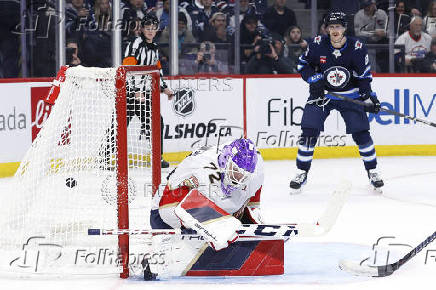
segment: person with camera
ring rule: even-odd
[[[200,48],[197,54],[197,58],[195,61],[196,68],[193,70],[198,73],[215,73],[228,71],[228,68],[225,68],[223,63],[216,59],[216,51],[214,43],[208,41],[204,41],[206,42],[201,43]]]
[[[283,58],[282,54],[283,50],[283,46],[280,41],[273,41],[268,38],[264,38],[256,41],[254,48],[254,55],[250,59],[247,64],[246,69],[246,74],[283,74],[292,73],[291,68]]]
[[[249,60],[253,53],[253,48],[256,42],[262,38],[260,32],[258,28],[258,20],[256,15],[251,15],[249,14],[245,16],[240,25],[240,30],[241,58],[241,62],[245,63]]]
[[[71,67],[74,66],[80,65],[81,63],[81,61],[79,57],[78,56],[79,52],[78,41],[74,39],[68,39],[66,42],[66,64]]]

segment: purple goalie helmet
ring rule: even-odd
[[[248,182],[250,176],[255,170],[257,162],[257,154],[254,143],[248,139],[241,138],[234,141],[224,147],[218,158],[218,164],[221,170],[221,188],[226,195],[230,195],[233,190],[241,188]]]

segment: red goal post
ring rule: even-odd
[[[128,184],[128,163],[127,140],[127,100],[126,77],[127,73],[131,73],[149,71],[152,76],[152,92],[151,96],[152,124],[152,137],[153,142],[152,147],[152,190],[154,195],[159,186],[161,179],[161,145],[160,141],[162,137],[161,134],[160,103],[160,69],[156,66],[121,66],[117,69],[116,76],[116,93],[117,91],[116,102],[118,132],[116,141],[118,149],[118,157],[117,161],[118,165],[117,179],[118,195],[118,229],[129,229],[129,222],[128,201]],[[119,246],[123,267],[123,271],[120,275],[121,278],[128,278],[129,274],[129,234],[119,235]]]

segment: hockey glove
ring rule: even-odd
[[[380,110],[381,106],[379,101],[377,97],[375,92],[373,92],[367,91],[369,92],[361,93],[360,99],[364,101],[365,105],[364,108],[365,112],[368,112],[377,114]]]
[[[325,83],[323,79],[323,75],[321,74],[316,74],[308,78],[310,97],[310,98],[315,99],[324,99],[325,97],[325,92],[324,94],[325,87]]]

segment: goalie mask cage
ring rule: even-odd
[[[1,272],[13,272],[60,274],[96,274],[119,273],[122,278],[129,277],[129,264],[139,265],[144,254],[141,250],[145,240],[137,241],[138,253],[130,253],[129,248],[129,235],[111,236],[87,236],[87,228],[111,228],[118,229],[143,228],[148,225],[151,198],[161,182],[160,103],[160,73],[156,66],[121,66],[117,68],[96,68],[74,67],[66,69],[65,81],[60,84],[60,92],[49,117],[23,159],[12,181],[13,191],[2,193],[0,249],[1,253]],[[135,244],[130,237],[130,251]]]

